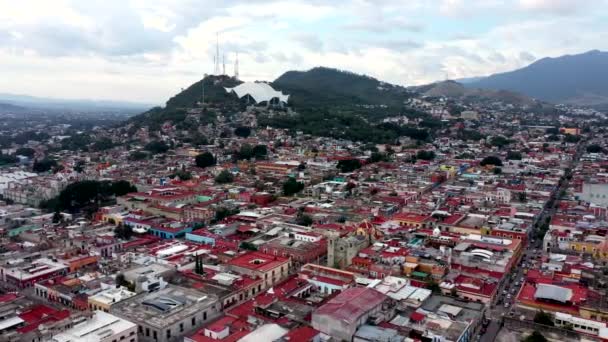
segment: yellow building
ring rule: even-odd
[[[98,310],[106,312],[109,312],[111,306],[121,301],[129,298],[136,295],[136,293],[130,291],[124,287],[118,288],[110,288],[102,291],[88,298],[88,303],[89,309],[93,311]]]

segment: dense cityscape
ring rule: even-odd
[[[24,0],[0,2],[0,296],[0,342],[608,342],[608,55],[606,51],[608,0],[580,1],[565,0],[309,1],[289,0],[171,1],[110,0],[89,2]]]
[[[556,339],[595,341],[608,339],[606,286],[608,249],[607,220],[608,169],[606,115],[592,109],[558,106],[540,111],[534,105],[464,100],[434,94],[438,88],[398,90],[403,102],[400,115],[387,114],[372,128],[399,132],[394,138],[374,137],[359,141],[336,137],[349,131],[313,135],[297,128],[276,128],[277,122],[299,115],[290,107],[288,95],[266,83],[241,82],[232,75],[209,76],[173,98],[165,108],[156,108],[138,116],[102,122],[55,116],[48,120],[20,115],[4,123],[0,178],[2,246],[0,258],[2,320],[0,326],[2,341],[323,341],[468,341],[519,340],[534,332]],[[362,76],[326,69],[326,72],[358,79]],[[200,90],[191,106],[184,106],[194,90]]]

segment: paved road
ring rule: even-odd
[[[525,275],[524,270],[530,267],[532,262],[540,262],[537,258],[538,252],[542,253],[542,238],[537,238],[538,230],[536,226],[540,227],[549,218],[555,214],[557,209],[556,204],[563,189],[567,189],[569,182],[569,173],[566,173],[562,179],[559,186],[554,190],[546,204],[535,220],[529,234],[528,244],[524,248],[524,254],[516,268],[511,274],[504,277],[499,285],[498,294],[486,312],[486,318],[491,320],[490,324],[486,327],[486,332],[481,336],[480,341],[486,342],[494,341],[499,330],[503,315],[507,315],[521,287],[523,279]],[[584,144],[581,142],[575,155],[567,169],[573,170],[581,156]]]

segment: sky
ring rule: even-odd
[[[59,98],[120,100],[162,105],[168,98],[214,70],[213,63],[218,35],[221,54],[225,56],[227,73],[233,75],[235,55],[239,54],[239,71],[241,80],[272,80],[289,70],[306,70],[316,66],[326,66],[372,76],[384,81],[407,86],[424,84],[439,80],[487,75],[517,69],[541,58],[580,53],[595,49],[608,51],[608,0],[331,0],[278,1],[272,0],[106,0],[101,1],[63,0],[0,0],[0,92]]]

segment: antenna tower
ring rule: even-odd
[[[239,77],[239,65],[238,56],[238,52],[236,52],[236,58],[234,68],[234,75],[235,79],[238,79]]]
[[[214,73],[215,75],[219,75],[220,73],[220,64],[219,45],[219,33],[216,33],[216,51],[215,60]]]

